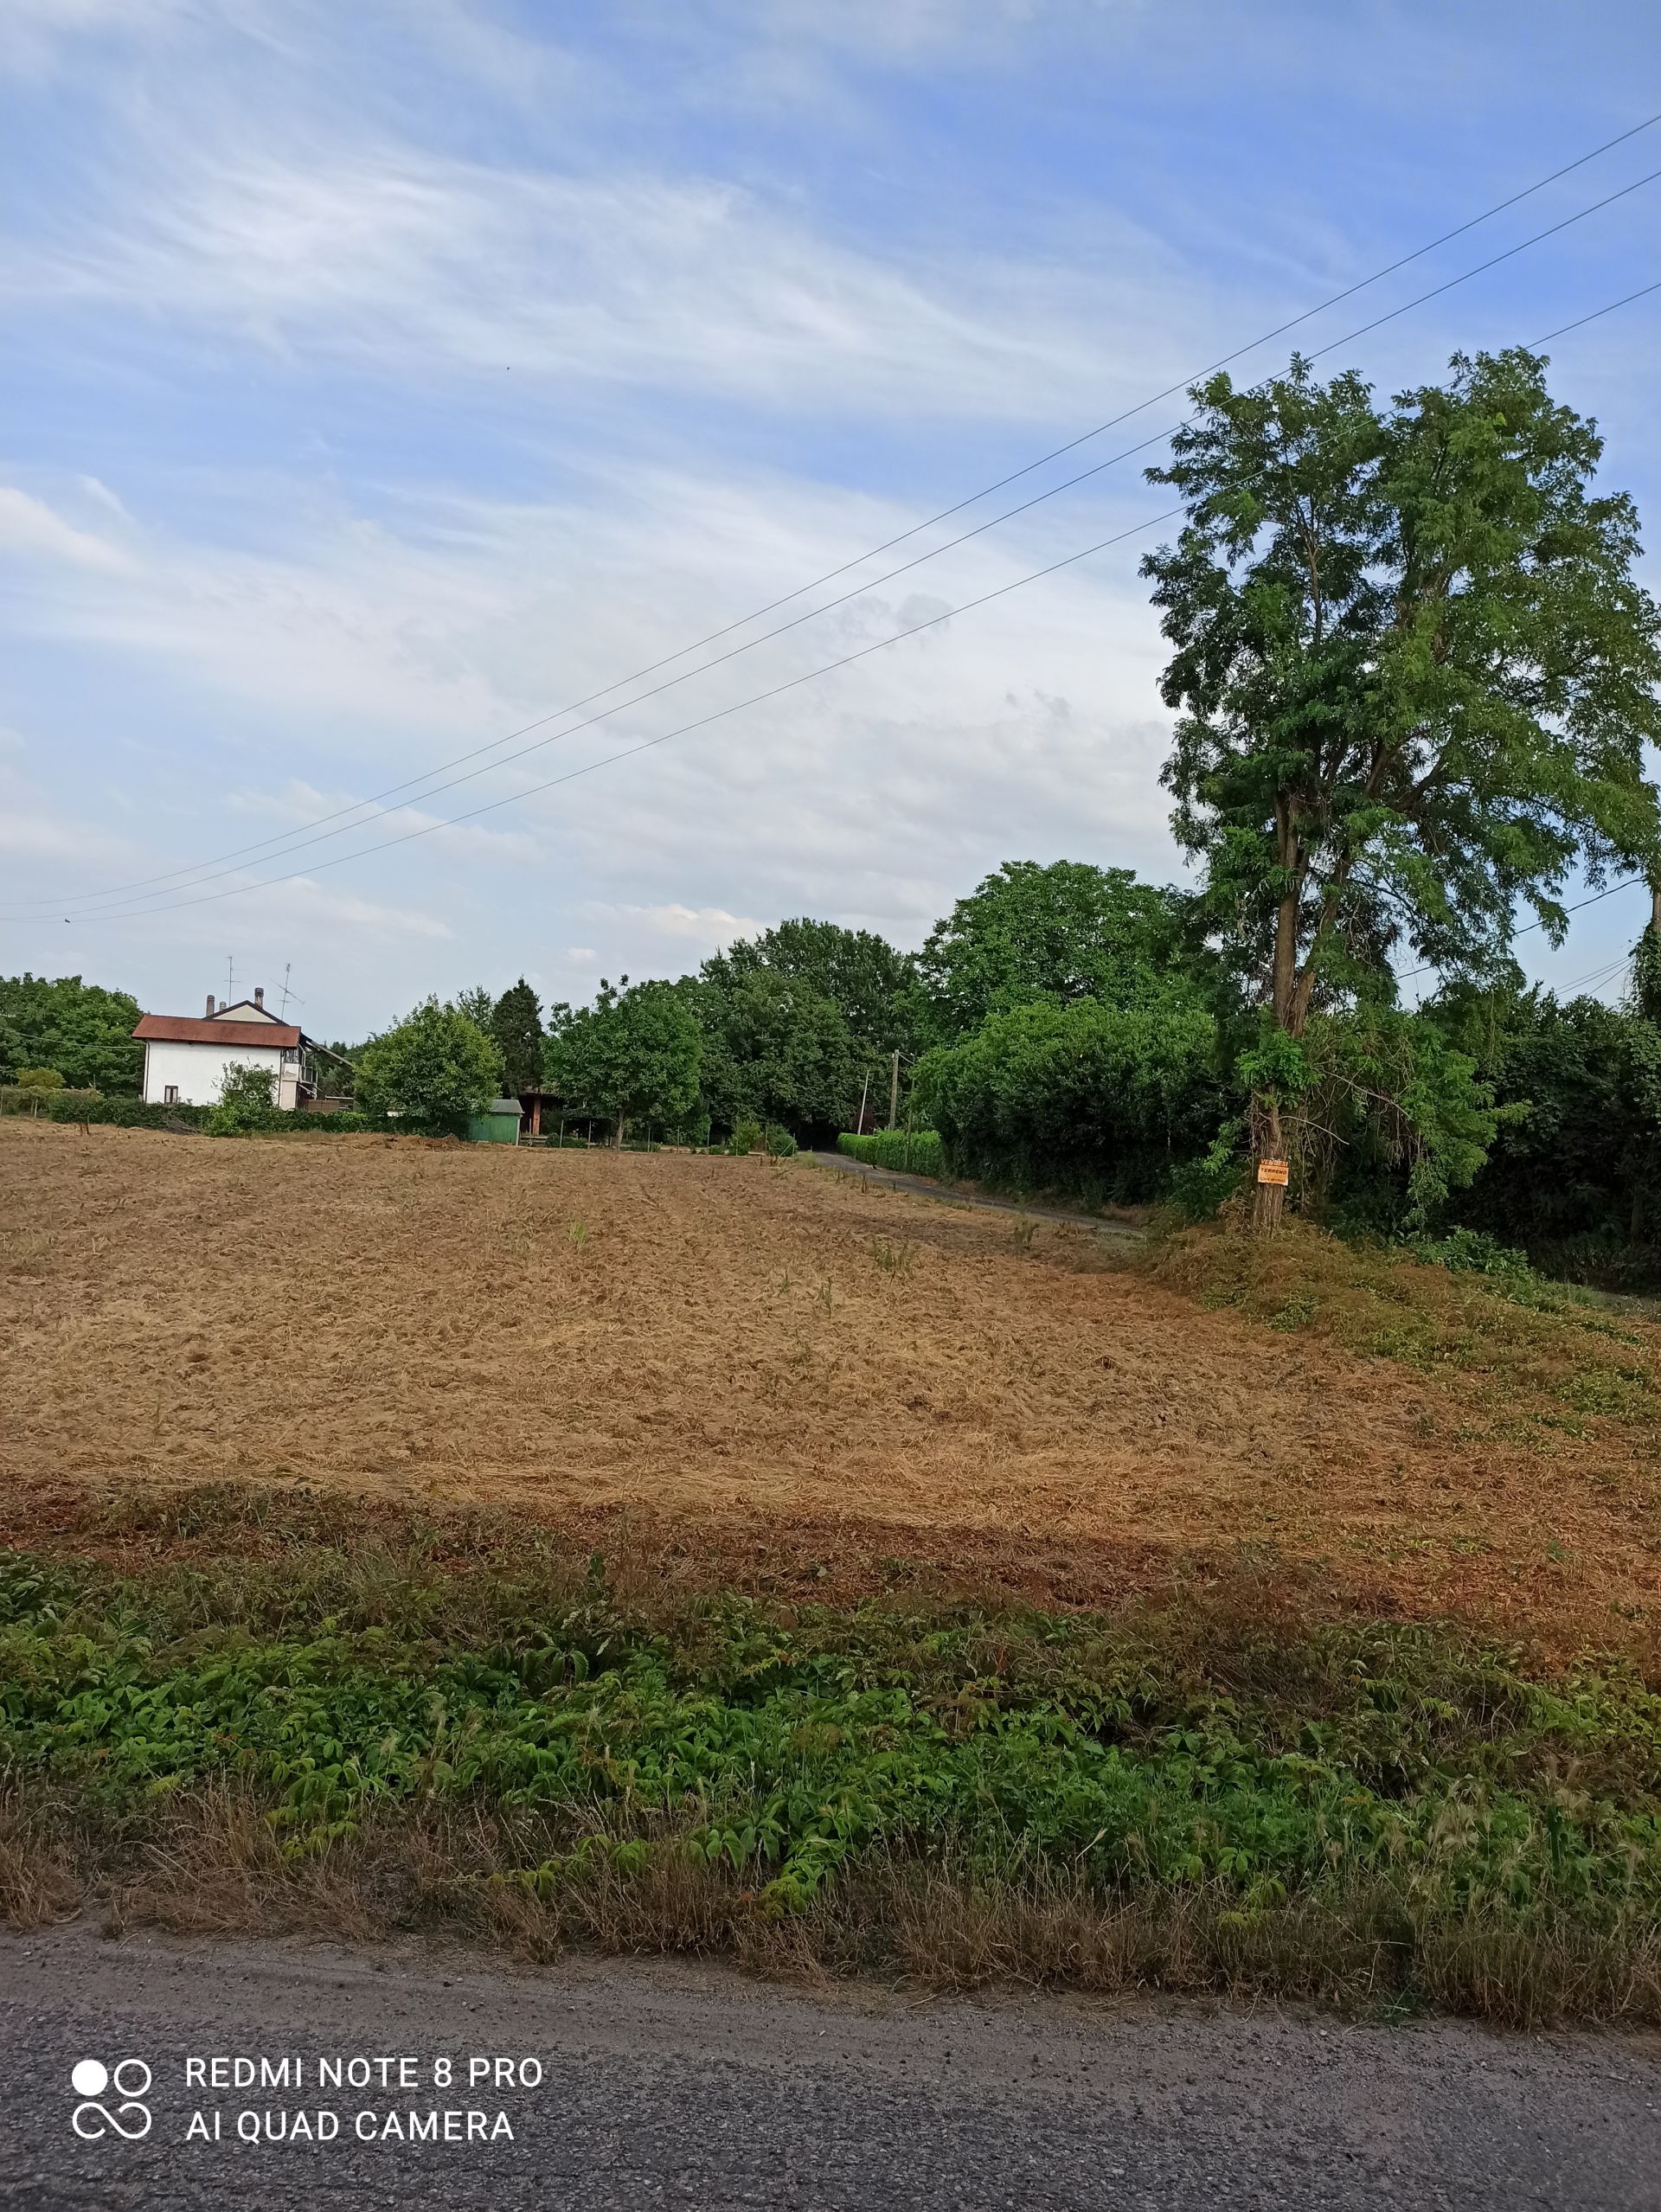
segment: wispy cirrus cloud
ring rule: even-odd
[[[46,502],[17,487],[0,484],[0,558],[6,555],[112,574],[130,572],[134,563],[129,552],[108,538],[75,526]]]
[[[979,248],[942,267],[936,255],[841,239],[785,205],[732,181],[630,170],[600,175],[529,171],[437,157],[394,144],[279,149],[170,144],[145,156],[148,189],[135,195],[124,174],[96,228],[47,228],[10,256],[0,291],[11,302],[111,309],[202,332],[231,330],[254,347],[294,349],[358,369],[416,362],[435,372],[708,394],[772,407],[1051,419],[1097,407],[1113,383],[1100,343],[1108,320],[1123,337],[1139,330],[1145,361],[1182,342],[1171,322],[1177,275],[1152,240],[1120,222],[1112,273],[1081,286],[1077,271]]]

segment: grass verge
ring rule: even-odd
[[[1216,1223],[1177,1231],[1151,1249],[1145,1262],[1156,1279],[1212,1309],[1228,1308],[1286,1332],[1311,1331],[1363,1355],[1395,1359],[1427,1374],[1462,1373],[1492,1386],[1497,1398],[1562,1427],[1607,1416],[1651,1433],[1661,1427],[1660,1343],[1652,1326],[1592,1302],[1585,1294],[1523,1272],[1516,1281],[1422,1261],[1404,1247],[1348,1241],[1295,1221],[1268,1239]]]
[[[1002,1978],[1446,2006],[1527,2025],[1568,2018],[1661,2023],[1661,1696],[1619,1665],[1548,1675],[1453,1632],[1356,1622],[1277,1627],[1213,1594],[1071,1616],[928,1598],[788,1607],[731,1593],[665,1594],[547,1542],[450,1564],[441,1538],[412,1523],[405,1545],[346,1540],[279,1559],[173,1561],[133,1575],[14,1550],[0,1557],[0,1908],[27,1922],[101,1899],[112,1916],[203,1928],[464,1929],[542,1953],[574,1940],[632,1950],[717,1949],[770,1968],[878,1971],[959,1986]]]

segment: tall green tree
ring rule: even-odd
[[[548,1081],[574,1111],[612,1120],[619,1146],[631,1122],[644,1120],[665,1129],[681,1127],[691,1116],[698,1100],[702,1038],[696,1016],[680,989],[669,982],[650,981],[629,987],[626,975],[617,988],[603,978],[593,1006],[574,1011],[563,1004],[552,1009],[545,1058]]]
[[[505,1092],[513,1095],[539,1088],[542,1080],[544,1036],[540,999],[523,977],[494,1003],[489,1023],[490,1032],[503,1054]]]
[[[144,1048],[131,1036],[142,1010],[130,995],[85,984],[79,976],[50,980],[28,973],[0,979],[0,1081],[13,1081],[25,1066],[54,1068],[71,1088],[94,1088],[111,1094],[136,1094],[141,1087]]]
[[[704,1106],[714,1123],[728,1127],[746,1116],[785,1124],[804,1138],[821,1138],[852,1123],[866,1075],[886,1100],[888,1056],[897,1048],[909,1060],[918,1042],[914,962],[874,933],[801,916],[784,922],[712,958],[683,986],[706,1036],[702,1081]]]
[[[1177,894],[1139,883],[1132,871],[1062,860],[1048,865],[1029,862],[1006,862],[935,926],[917,959],[917,969],[933,1033],[944,1041],[967,1035],[990,1016],[1044,999],[1067,1003],[1087,997],[1120,1006],[1146,995],[1173,961],[1180,941],[1183,907]]]
[[[479,984],[462,990],[448,1003],[450,1008],[490,1035],[497,1000],[486,985]]]
[[[499,1092],[503,1073],[502,1055],[494,1040],[465,1016],[431,997],[402,1021],[358,1049],[356,1060],[356,1098],[362,1112],[397,1119],[401,1128],[432,1133],[461,1133],[469,1118]]]
[[[764,975],[807,988],[817,998],[829,1001],[839,1010],[849,1033],[861,1048],[876,1056],[912,1043],[907,1030],[907,995],[913,980],[914,962],[876,933],[805,917],[786,920],[751,939],[741,939],[703,964],[701,974],[716,990],[729,994],[747,978]]]
[[[1172,463],[1148,475],[1179,491],[1188,518],[1179,541],[1144,562],[1173,653],[1162,688],[1180,717],[1165,773],[1179,841],[1204,863],[1203,918],[1258,981],[1267,1030],[1254,1055],[1253,1125],[1258,1157],[1287,1151],[1282,1108],[1308,1080],[1299,1046],[1313,1007],[1394,994],[1387,959],[1399,947],[1445,971],[1493,971],[1505,960],[1519,903],[1530,907],[1555,940],[1566,925],[1560,893],[1577,864],[1596,882],[1612,864],[1661,868],[1657,799],[1643,773],[1643,744],[1661,734],[1657,607],[1632,574],[1639,541],[1631,498],[1592,489],[1603,446],[1594,425],[1549,397],[1542,357],[1515,350],[1455,359],[1448,384],[1409,390],[1382,407],[1353,372],[1321,385],[1304,365],[1247,392],[1222,375],[1194,390],[1197,418],[1174,437]],[[1278,1193],[1267,1193],[1260,1218],[1278,1219]]]
[[[713,1121],[729,1126],[743,1117],[786,1125],[804,1138],[822,1138],[853,1125],[866,1073],[873,1068],[876,1048],[861,1042],[840,1003],[804,978],[760,966],[718,988],[701,982],[696,1001],[706,1038],[702,1094]]]

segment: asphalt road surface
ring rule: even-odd
[[[374,2207],[612,2211],[613,2208],[838,2208],[877,2212],[995,2208],[1574,2208],[1653,2212],[1661,2202],[1661,2044],[1587,2037],[1512,2038],[1451,2023],[1356,2027],[1330,2019],[1038,1998],[947,2004],[760,1988],[715,1970],[593,1961],[514,1974],[448,1952],[103,1939],[80,1926],[0,1940],[0,2206],[42,2212]],[[274,2073],[287,2061],[289,2081],[237,2086],[236,2061]]]

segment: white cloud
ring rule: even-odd
[[[619,171],[594,175],[501,168],[440,157],[390,141],[353,148],[224,145],[174,139],[154,150],[147,189],[124,176],[93,235],[82,227],[12,252],[3,285],[16,301],[94,303],[335,358],[348,366],[434,369],[721,394],[764,405],[1071,420],[1112,394],[1113,358],[1163,361],[1173,342],[1175,272],[1152,242],[1126,222],[1104,217],[1095,244],[1095,272],[972,249],[951,256],[843,241],[784,202],[724,180]],[[1116,345],[1105,361],[1101,337],[1110,319]]]
[[[676,901],[656,905],[621,905],[611,907],[592,901],[588,909],[599,919],[628,920],[650,933],[718,950],[737,939],[758,935],[766,925],[752,918],[734,914],[719,907],[691,907]]]
[[[16,487],[0,485],[0,553],[45,556],[49,560],[82,567],[117,572],[131,569],[131,558],[124,549],[66,521],[47,503]]]
[[[186,15],[190,0],[6,0],[3,17],[0,19],[0,67],[31,74],[50,64],[67,42],[96,35],[150,35],[180,22]]]

